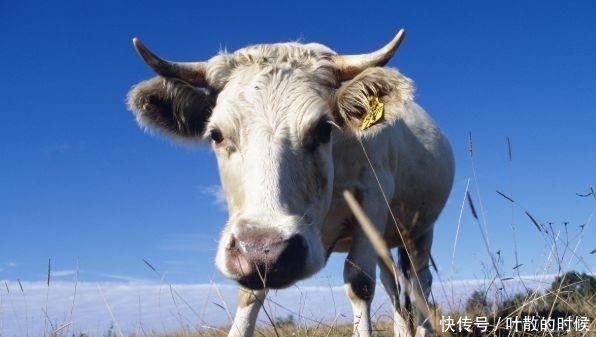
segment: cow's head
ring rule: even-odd
[[[208,139],[216,155],[222,184],[228,204],[229,218],[223,231],[216,258],[217,267],[226,276],[249,288],[278,288],[285,287],[320,270],[325,263],[329,248],[321,237],[321,227],[330,205],[334,180],[334,167],[331,144],[336,133],[345,132],[357,137],[368,137],[395,120],[412,98],[413,89],[410,81],[393,69],[381,68],[392,56],[404,36],[401,30],[392,41],[380,50],[365,55],[338,55],[323,45],[293,43],[251,46],[232,53],[222,53],[205,62],[177,63],[162,60],[146,49],[137,39],[133,40],[137,51],[159,76],[135,85],[128,95],[128,103],[139,124],[146,128],[159,131],[178,139]],[[385,105],[382,119],[368,129],[362,128],[362,122],[370,112],[370,99],[377,99]]]

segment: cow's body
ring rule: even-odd
[[[162,77],[141,83],[129,93],[129,104],[141,124],[184,138],[211,136],[231,217],[223,230],[216,259],[217,266],[223,274],[241,284],[240,299],[230,336],[252,336],[258,312],[269,288],[283,288],[320,270],[333,250],[348,252],[344,270],[346,290],[354,309],[354,334],[361,336],[371,335],[370,310],[376,276],[377,256],[372,246],[355,221],[342,196],[344,189],[356,195],[362,206],[390,247],[399,247],[402,285],[420,310],[425,307],[432,280],[429,268],[433,224],[445,203],[452,185],[454,167],[451,149],[446,139],[430,117],[412,100],[413,90],[410,80],[394,70],[379,67],[392,55],[400,39],[399,35],[382,50],[363,58],[367,62],[354,65],[354,56],[341,57],[322,45],[279,44],[249,47],[232,54],[221,54],[207,62],[169,66],[137,44],[142,55]],[[396,335],[410,336],[411,332],[399,302],[399,287],[390,269],[379,263],[383,285],[393,300]],[[432,330],[424,310],[414,320],[419,336]],[[363,123],[375,110],[380,116],[368,126]],[[196,90],[192,86],[200,86],[206,90]]]
[[[360,141],[352,137],[338,136],[333,145],[333,152],[335,175],[332,203],[323,228],[323,235],[325,242],[330,243],[338,239],[338,231],[346,230],[343,225],[352,215],[343,199],[342,192],[348,190],[359,196],[360,202],[366,202],[364,196],[369,192],[378,193],[381,186],[385,196],[371,198],[371,202],[379,203],[379,213],[388,213],[384,237],[389,247],[403,246],[395,222],[403,224],[401,236],[410,233],[412,241],[432,230],[432,225],[439,214],[450,190],[451,179],[444,179],[453,173],[453,161],[449,143],[423,109],[413,102],[407,110],[393,126],[384,130],[373,138]],[[351,237],[337,241],[334,251],[348,252],[351,245]],[[387,209],[387,202],[391,203],[391,208],[396,219],[392,218]],[[418,218],[417,223],[411,224],[414,218]]]

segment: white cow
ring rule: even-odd
[[[249,46],[232,53],[223,52],[205,62],[174,63],[160,59],[135,39],[134,44],[138,52],[159,76],[135,85],[128,95],[128,104],[142,127],[159,131],[179,139],[208,139],[216,155],[221,181],[228,205],[229,219],[224,227],[216,257],[216,266],[225,276],[241,284],[238,308],[229,336],[251,336],[268,289],[286,287],[321,270],[332,251],[348,252],[344,270],[345,287],[354,311],[354,336],[371,336],[370,305],[374,294],[378,256],[357,224],[342,196],[344,190],[352,191],[390,247],[399,247],[401,283],[396,281],[388,267],[379,264],[382,282],[393,302],[395,336],[427,335],[433,332],[425,309],[410,319],[410,297],[417,308],[426,307],[432,280],[429,263],[434,223],[448,198],[454,176],[454,161],[449,143],[432,119],[413,100],[414,88],[411,80],[394,69],[383,67],[394,54],[403,37],[403,29],[386,46],[372,53],[361,55],[340,55],[320,44],[281,43]],[[399,296],[401,286],[406,290],[404,311]]]

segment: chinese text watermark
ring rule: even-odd
[[[585,332],[589,331],[590,323],[590,318],[582,316],[572,316],[551,318],[549,317],[540,317],[528,315],[529,316],[511,316],[503,318],[499,317],[495,319],[494,325],[500,328],[516,332]],[[489,318],[480,316],[472,318],[465,316],[455,317],[449,316],[442,316],[439,322],[442,332],[470,332],[475,331],[485,332],[489,330]]]

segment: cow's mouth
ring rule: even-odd
[[[279,236],[260,233],[262,235],[244,235],[233,239],[227,251],[227,266],[234,280],[249,289],[280,288],[288,287],[303,277],[308,253],[308,247],[302,235],[295,235],[286,240],[279,240]]]

